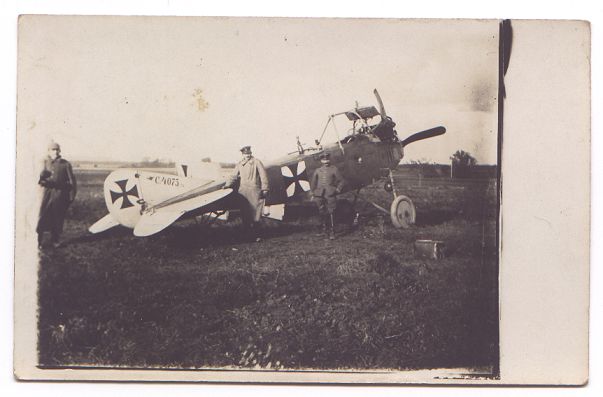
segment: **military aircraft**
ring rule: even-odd
[[[405,228],[415,223],[415,206],[408,197],[398,194],[392,173],[404,156],[404,147],[414,142],[444,134],[446,130],[441,126],[418,132],[401,141],[394,128],[396,124],[386,113],[382,100],[375,88],[374,93],[379,105],[379,110],[373,106],[359,107],[329,116],[322,134],[313,147],[305,147],[297,140],[297,151],[265,164],[269,180],[270,190],[265,200],[264,216],[282,220],[286,205],[310,199],[310,181],[313,174],[321,165],[320,155],[325,152],[330,154],[332,164],[339,168],[346,184],[342,193],[354,191],[355,203],[361,188],[385,180],[384,189],[394,195],[389,211],[375,203],[371,203],[381,211],[389,214],[395,227]],[[177,164],[175,175],[136,169],[119,169],[112,172],[104,181],[104,196],[109,213],[89,228],[90,233],[99,233],[120,224],[133,229],[134,236],[149,236],[159,232],[178,220],[187,217],[206,215],[214,219],[225,216],[229,210],[240,209],[240,196],[230,188],[224,188],[227,179],[218,164],[207,163],[197,165]],[[352,125],[346,136],[340,139],[333,119],[345,115]],[[337,142],[323,145],[322,141],[330,124],[337,135]],[[373,121],[378,116],[378,122]]]

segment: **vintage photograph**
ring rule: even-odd
[[[430,20],[160,17],[22,16],[19,21],[18,157],[25,168],[18,170],[17,184],[30,200],[19,204],[26,212],[27,242],[37,254],[36,366],[41,369],[90,368],[294,372],[362,371],[446,374],[453,379],[499,379],[499,312],[500,192],[501,56],[507,59],[500,20]]]

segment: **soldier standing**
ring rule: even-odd
[[[334,233],[334,223],[333,214],[336,208],[337,196],[342,191],[344,182],[342,177],[337,167],[330,164],[330,157],[329,153],[322,153],[320,157],[322,166],[316,170],[312,178],[311,185],[313,199],[317,202],[319,213],[322,219],[323,233],[326,235],[328,231],[328,237],[331,241],[335,238]]]
[[[67,209],[74,200],[76,195],[76,181],[73,173],[71,164],[60,156],[61,151],[59,144],[54,142],[49,145],[48,152],[48,157],[44,163],[44,170],[41,172],[38,184],[44,188],[43,198],[40,209],[39,218],[36,230],[38,234],[38,247],[42,248],[44,232],[47,231],[51,233],[51,241],[54,247],[58,248],[60,245],[59,239],[63,229],[64,220]]]
[[[242,197],[242,219],[243,225],[247,230],[251,237],[260,242],[260,238],[257,235],[257,231],[262,212],[264,201],[269,191],[269,185],[267,173],[261,161],[253,157],[250,145],[240,149],[243,157],[241,161],[236,165],[234,173],[229,182],[226,183],[225,188],[234,186],[237,182],[239,183],[238,192]]]

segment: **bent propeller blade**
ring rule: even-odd
[[[377,90],[376,88],[373,92],[379,104],[380,108],[380,113],[383,118],[387,117],[383,102]]]
[[[430,138],[444,134],[446,131],[445,127],[441,126],[436,127],[416,133],[408,137],[401,142],[401,145],[404,146],[417,141]]]

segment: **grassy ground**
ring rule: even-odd
[[[99,236],[88,236],[86,228],[106,213],[102,192],[103,173],[79,174],[79,195],[69,214],[63,238],[69,242],[64,248],[42,252],[39,277],[39,360],[42,365],[95,365],[195,367],[304,368],[390,368],[394,369],[497,366],[498,356],[496,214],[496,188],[490,183],[462,182],[439,184],[437,179],[421,181],[421,186],[407,186],[401,190],[413,199],[418,209],[417,226],[407,230],[394,229],[388,219],[368,206],[357,230],[340,227],[338,239],[330,242],[314,235],[318,222],[316,218],[301,217],[289,223],[266,221],[261,243],[247,243],[240,234],[236,223],[201,227],[189,221],[167,229],[164,233],[148,238],[135,238],[128,229],[116,228]],[[413,252],[413,241],[426,238],[446,241],[447,257],[440,260],[418,259]],[[381,189],[368,189],[365,195],[388,207],[391,198]]]

